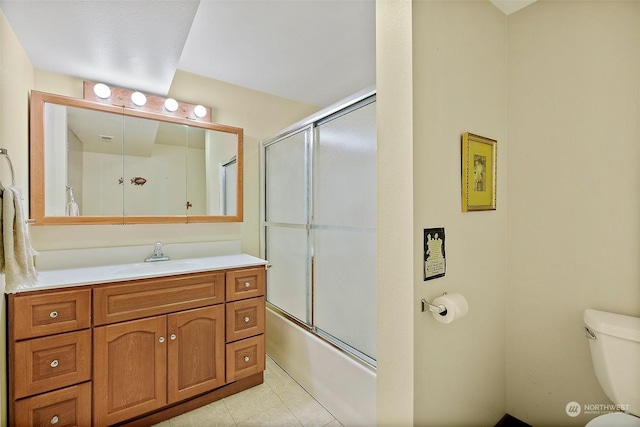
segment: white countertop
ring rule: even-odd
[[[67,269],[39,271],[37,286],[26,289],[20,289],[19,292],[83,285],[87,285],[165,276],[189,273],[246,267],[260,265],[266,265],[268,261],[246,254],[235,254],[198,258],[180,259],[167,261],[147,262]]]

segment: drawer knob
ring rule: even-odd
[[[245,318],[244,316],[244,321],[245,323],[249,323],[250,319],[247,315]]]
[[[245,356],[244,359],[245,362],[249,362],[250,359],[249,356]]]
[[[50,424],[53,425],[57,424],[59,421],[59,417],[57,416],[53,416],[51,420],[50,419]]]
[[[59,364],[59,361],[54,359],[50,364],[50,365],[52,368],[56,368]]]
[[[251,286],[250,282],[245,282],[244,284],[245,288],[249,288]]]
[[[178,337],[174,334],[171,334],[170,337],[171,340],[174,340]]]
[[[49,316],[51,317],[49,318],[54,318],[54,319],[58,317],[58,312],[56,311],[52,311]]]
[[[160,343],[164,343],[165,339],[164,337],[160,337],[159,340]]]

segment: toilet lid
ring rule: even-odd
[[[603,415],[599,416],[590,421],[585,427],[640,427],[640,418],[634,416],[629,414],[621,413],[610,413]]]

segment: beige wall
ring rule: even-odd
[[[609,404],[594,375],[587,341],[582,330],[583,309],[593,308],[640,317],[640,133],[640,2],[543,2],[536,3],[509,17],[509,160],[508,181],[509,203],[509,282],[507,328],[507,410],[515,416],[535,426],[583,425],[594,415],[571,418],[564,413],[566,404],[573,401],[583,404]]]
[[[378,208],[377,213],[377,367],[377,423],[381,426],[412,426],[414,417],[414,391],[413,312],[415,304],[413,292],[413,186],[412,153],[413,147],[411,19],[412,5],[407,1],[377,1],[376,5],[377,143],[378,156],[377,187]]]
[[[235,224],[185,224],[106,226],[51,226],[31,228],[32,244],[38,250],[101,247],[151,244],[158,240],[168,243],[213,241],[218,240],[242,239],[243,252],[259,256],[259,244],[258,151],[259,141],[271,136],[279,130],[317,111],[317,107],[304,104],[206,78],[177,70],[168,95],[185,102],[198,103],[213,107],[213,121],[220,123],[244,128],[244,159],[245,163],[244,186],[244,222]],[[82,83],[83,79],[36,70],[34,89],[42,91],[77,97],[82,97]],[[26,164],[21,167],[27,169]]]
[[[507,136],[507,17],[488,2],[466,1],[418,1],[413,5],[413,116],[414,130],[413,153],[414,188],[414,272],[415,296],[412,306],[415,311],[415,367],[415,425],[494,425],[505,413],[505,329],[507,230],[507,154],[509,147]],[[498,140],[497,211],[462,213],[461,208],[460,154],[461,134],[470,132]],[[445,277],[423,282],[423,228],[445,227],[447,264]],[[419,302],[422,298],[431,301],[444,292],[463,294],[469,303],[468,316],[449,324],[438,323],[431,314],[420,312]]]
[[[415,425],[491,425],[506,411],[534,425],[584,425],[594,414],[571,418],[565,414],[566,403],[609,404],[596,380],[582,326],[582,312],[589,307],[640,316],[639,256],[640,142],[640,2],[539,2],[507,18],[486,2],[417,1],[407,2],[378,1],[379,215],[379,354],[391,358],[378,361],[379,422],[393,420],[393,407],[413,410]],[[466,130],[499,139],[498,211],[462,214],[459,209],[459,168],[459,135]],[[443,226],[447,229],[447,277],[428,283],[421,282],[422,227]],[[432,299],[443,291],[461,291],[471,303],[468,317],[448,326],[437,324],[419,310],[419,298]],[[415,295],[406,294],[406,220],[412,220]],[[405,34],[398,28],[413,28],[413,36],[403,41],[414,53],[389,53],[387,44]],[[413,86],[407,91],[406,84],[408,66],[412,66]],[[415,324],[409,325],[404,313],[415,312]],[[414,340],[404,341],[412,332]]]

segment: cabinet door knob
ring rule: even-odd
[[[244,316],[244,321],[245,323],[249,323],[250,319],[247,315],[245,318]]]
[[[57,318],[58,316],[58,312],[56,311],[52,311],[49,316],[51,317],[49,318]]]
[[[166,340],[165,339],[164,337],[160,337],[159,340],[160,343],[162,343]]]
[[[250,282],[245,282],[244,284],[245,288],[249,288],[251,286]]]
[[[50,419],[50,424],[53,425],[57,424],[59,421],[59,417],[57,416],[53,416],[51,420]]]
[[[174,334],[171,334],[170,337],[171,340],[174,340],[178,337]]]
[[[54,368],[58,366],[59,365],[59,361],[54,359],[50,364],[51,367]]]
[[[249,356],[245,356],[244,359],[245,362],[249,362],[250,359]]]

